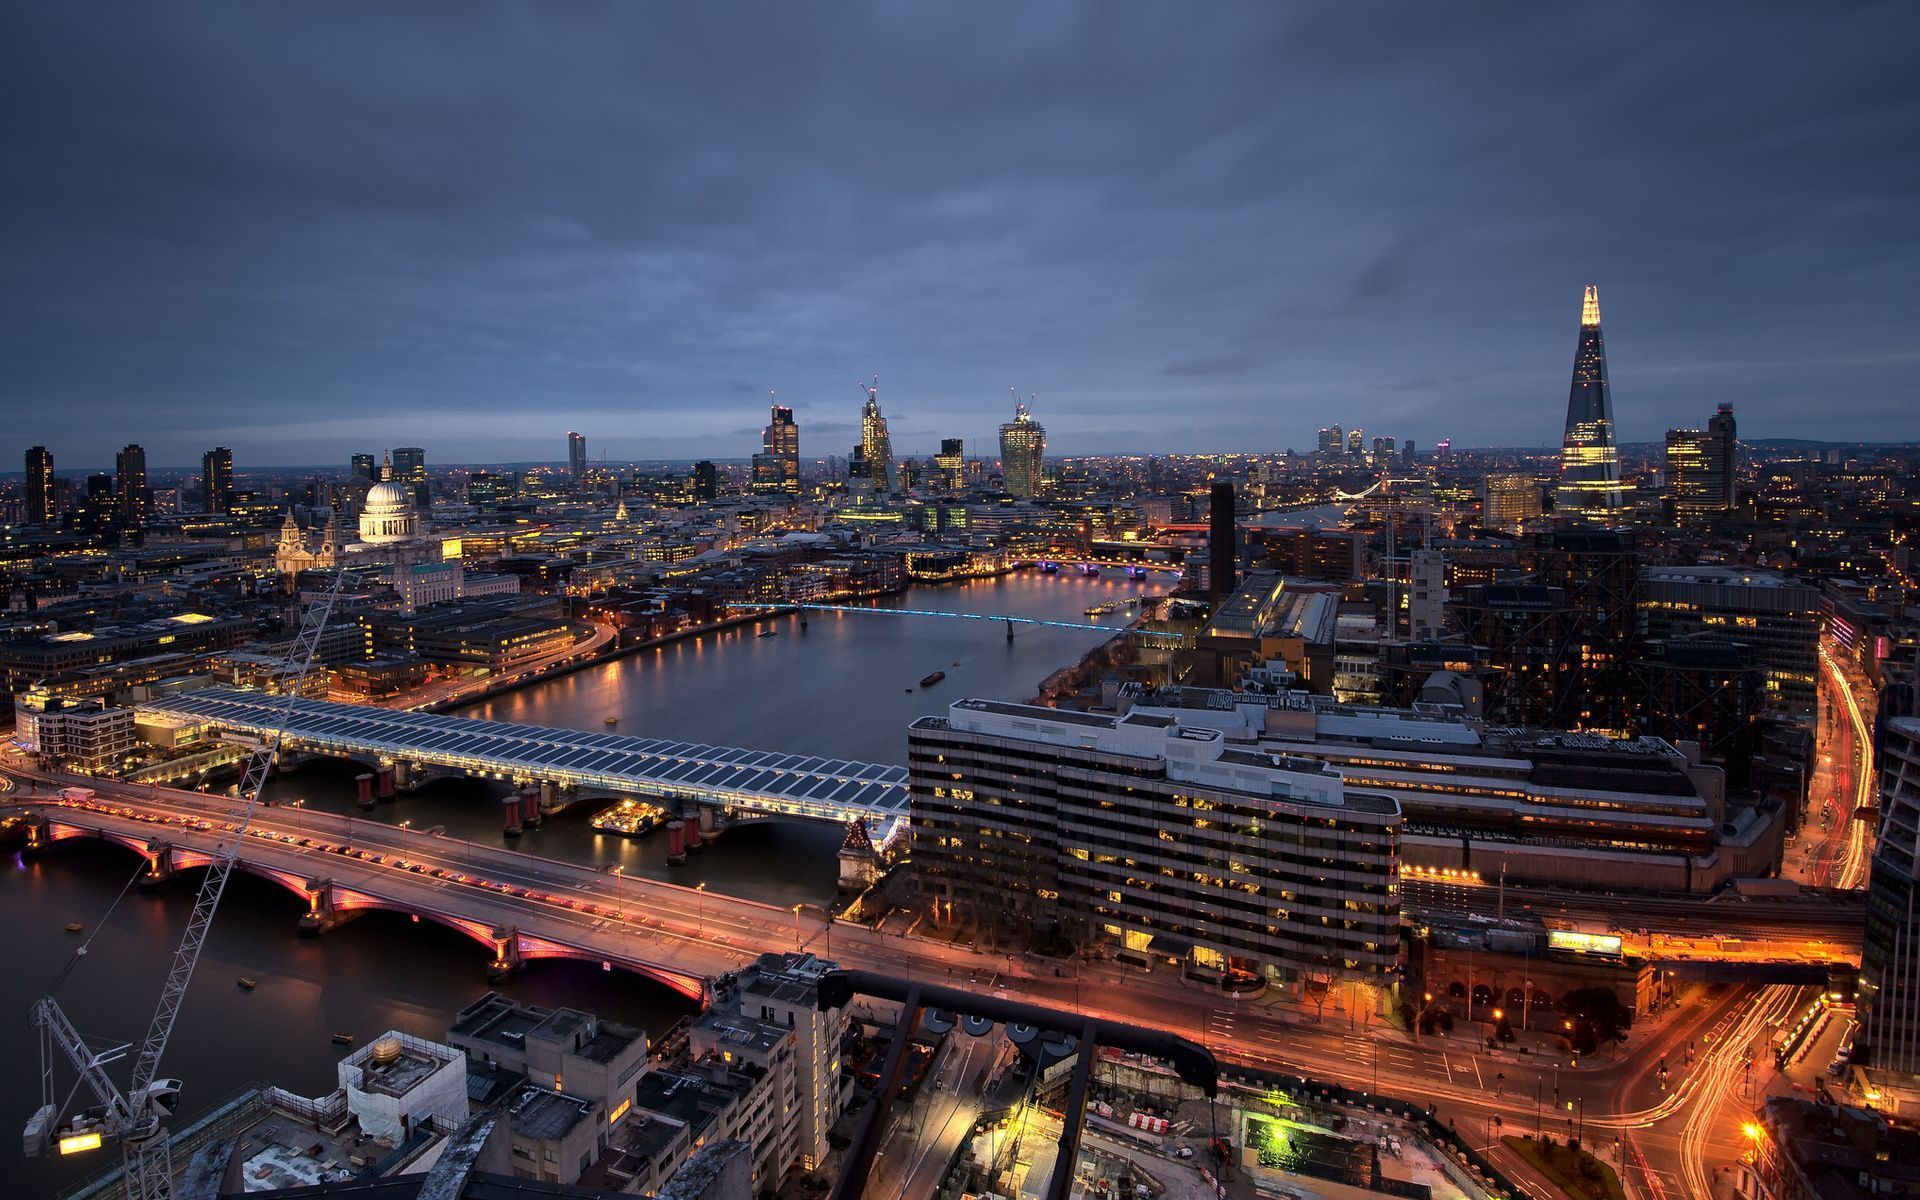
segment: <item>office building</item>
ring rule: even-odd
[[[390,478],[406,483],[415,484],[424,484],[427,480],[424,449],[417,447],[401,447],[392,449],[390,457]]]
[[[123,529],[134,530],[142,528],[147,524],[151,514],[151,491],[148,485],[145,450],[137,444],[129,444],[117,454],[114,484],[115,514],[118,525]]]
[[[933,463],[940,490],[950,494],[962,490],[965,485],[966,464],[963,438],[942,438],[939,453],[935,457]]]
[[[1695,635],[1716,635],[1751,646],[1756,664],[1764,674],[1767,700],[1781,711],[1811,713],[1816,703],[1819,629],[1822,604],[1820,588],[1771,571],[1712,565],[1650,567],[1640,571],[1636,595],[1638,636],[1649,639],[1673,640]]]
[[[812,1172],[829,1155],[828,1133],[843,1108],[841,1049],[851,1019],[844,1008],[819,1011],[818,983],[836,964],[805,953],[769,953],[716,983],[713,1002],[695,1021],[687,1037],[692,1057],[724,1065],[750,1064],[765,1070],[772,1104],[749,1138],[757,1151],[754,1173],[757,1186],[771,1191],[790,1168]]]
[[[217,447],[203,454],[202,472],[204,491],[203,510],[208,513],[223,514],[231,512],[234,498],[233,459],[231,448]]]
[[[25,523],[31,525],[51,525],[57,517],[54,458],[45,446],[34,446],[27,450],[25,456]]]
[[[756,491],[794,493],[800,490],[799,443],[798,429],[791,407],[770,405],[770,421],[763,431],[761,455],[754,456],[754,487]]]
[[[898,490],[898,479],[887,421],[882,414],[877,398],[877,387],[868,387],[861,420],[860,457],[876,491],[892,492]]]
[[[1323,458],[1338,457],[1344,453],[1345,439],[1341,428],[1338,424],[1322,428],[1318,432],[1317,451]]]
[[[466,491],[468,503],[481,512],[492,512],[497,510],[501,504],[513,497],[513,479],[511,475],[502,475],[482,470],[475,470],[470,474]]]
[[[1000,425],[999,433],[1004,487],[1010,495],[1031,500],[1041,493],[1043,482],[1042,469],[1046,448],[1046,435],[1044,427],[1033,419],[1026,405],[1016,402],[1013,421]]]
[[[1265,696],[1192,687],[1152,688],[1130,683],[1120,690],[1116,711],[1169,717],[1181,726],[1217,729],[1240,752],[1331,770],[1347,789],[1391,798],[1405,819],[1398,852],[1412,874],[1453,869],[1544,885],[1710,892],[1730,878],[1769,874],[1777,860],[1783,823],[1774,807],[1728,809],[1723,773],[1658,737],[1616,738],[1504,726],[1447,709],[1399,709],[1348,704],[1298,691]]]
[[[940,716],[920,718],[908,730],[913,861],[939,921],[965,919],[995,928],[1001,940],[1055,930],[1071,942],[1112,941],[1126,954],[1185,960],[1189,971],[1273,980],[1307,973],[1379,979],[1398,965],[1400,808],[1389,796],[1345,786],[1333,770],[1230,741],[1226,733],[1168,711],[1104,715],[964,698]]]
[[[701,460],[695,464],[692,479],[693,498],[697,502],[704,503],[714,501],[718,495],[718,475],[716,465],[708,460]]]
[[[1347,432],[1346,453],[1349,458],[1360,458],[1364,453],[1365,442],[1364,431],[1358,427]]]
[[[1852,1061],[1873,1070],[1906,1077],[1904,1091],[1920,1090],[1920,1033],[1920,911],[1916,910],[1916,851],[1920,836],[1920,713],[1914,709],[1911,685],[1887,687],[1876,722],[1874,764],[1879,783],[1880,824],[1868,881],[1867,922],[1863,943],[1858,998],[1861,1025]]]
[[[378,461],[372,453],[352,454],[350,461],[350,478],[371,481],[378,481],[380,474]]]
[[[1666,432],[1665,449],[1665,473],[1662,501],[1666,516],[1670,521],[1685,522],[1698,520],[1704,508],[1702,501],[1705,489],[1707,435],[1702,430],[1670,429]]]
[[[1605,523],[1617,518],[1625,500],[1621,484],[1612,405],[1606,365],[1597,287],[1590,285],[1585,288],[1575,362],[1566,415],[1560,471],[1555,508],[1562,515]]]
[[[1435,639],[1443,635],[1445,626],[1445,606],[1448,598],[1445,557],[1438,550],[1417,550],[1409,556],[1408,604],[1408,635],[1415,640]]]
[[[1237,584],[1238,551],[1234,484],[1229,480],[1217,480],[1212,484],[1209,517],[1209,589],[1217,602],[1232,594]]]
[[[1545,512],[1540,486],[1535,478],[1528,474],[1497,473],[1486,475],[1483,485],[1483,524],[1488,528],[1511,532],[1516,531],[1526,522],[1539,517]]]
[[[1737,475],[1739,454],[1736,422],[1731,404],[1721,403],[1707,424],[1706,503],[1716,512],[1731,511],[1738,503]]]
[[[587,456],[586,437],[580,433],[569,431],[567,436],[569,471],[571,481],[577,485],[583,481],[587,470]]]

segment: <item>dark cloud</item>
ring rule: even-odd
[[[353,450],[418,442],[440,461],[522,458],[575,427],[611,458],[750,454],[769,388],[797,410],[807,454],[842,453],[865,379],[877,372],[902,452],[926,452],[942,434],[986,445],[1016,390],[1030,393],[1058,451],[1307,447],[1327,419],[1421,441],[1536,443],[1558,438],[1581,283],[1601,283],[1623,436],[1644,439],[1733,401],[1753,436],[1920,437],[1911,382],[1920,156],[1907,151],[1920,111],[1908,50],[1920,21],[1907,6],[1673,7],[1138,5],[76,5],[32,2],[14,7],[0,55],[0,387],[17,440],[51,444],[63,465],[104,463],[121,441],[142,440],[157,463],[189,463],[209,443],[233,444],[244,464],[337,461]]]

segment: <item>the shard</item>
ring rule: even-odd
[[[1612,405],[1606,366],[1597,286],[1587,285],[1584,295],[1578,343],[1567,409],[1560,473],[1556,494],[1556,511],[1561,514],[1605,522],[1615,519],[1623,505]]]

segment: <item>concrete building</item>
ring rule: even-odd
[[[1482,522],[1488,528],[1515,532],[1527,522],[1542,517],[1544,506],[1541,484],[1532,475],[1494,472],[1486,476],[1483,485],[1483,505]]]
[[[1875,1071],[1906,1077],[1907,1090],[1920,1091],[1920,1024],[1920,917],[1916,917],[1916,853],[1920,846],[1920,716],[1901,712],[1891,702],[1876,723],[1875,765],[1879,776],[1880,824],[1868,882],[1868,918],[1863,946],[1858,1000],[1861,1030],[1855,1046],[1854,1061]],[[1889,702],[1901,691],[1890,688]]]
[[[348,1110],[357,1118],[363,1132],[398,1144],[428,1124],[447,1134],[464,1123],[468,1114],[466,1058],[457,1049],[392,1030],[349,1054],[337,1067],[339,1086],[345,1093]]]
[[[1219,977],[1283,978],[1299,972],[1378,978],[1398,963],[1400,808],[1387,795],[1344,787],[1337,773],[1321,766],[1230,743],[1224,732],[1168,711],[1102,715],[969,699],[909,727],[909,759],[914,862],[943,921],[958,903],[1022,936],[1057,928],[1072,942],[1108,938],[1133,955],[1185,960],[1189,969]]]
[[[14,742],[30,752],[86,772],[100,772],[112,767],[133,750],[136,741],[132,708],[110,707],[97,700],[68,700],[27,693],[16,698]]]
[[[1442,637],[1445,626],[1445,608],[1448,596],[1445,558],[1440,551],[1423,549],[1412,552],[1409,561],[1408,621],[1410,637],[1416,641]]]
[[[1769,874],[1779,855],[1782,815],[1775,807],[1727,809],[1724,773],[1658,738],[1615,739],[1596,735],[1504,728],[1451,712],[1358,707],[1299,692],[1264,697],[1197,688],[1150,689],[1131,684],[1120,691],[1119,711],[1174,719],[1182,725],[1218,729],[1232,746],[1332,770],[1346,787],[1391,798],[1406,817],[1397,848],[1409,869],[1475,871],[1483,877],[1577,886],[1709,891],[1729,877]]]
[[[1764,674],[1766,695],[1772,705],[1784,711],[1812,713],[1816,702],[1821,594],[1819,588],[1770,571],[1712,565],[1648,567],[1642,570],[1637,595],[1639,637],[1650,639],[1670,639],[1697,634],[1714,634],[1748,644]]]

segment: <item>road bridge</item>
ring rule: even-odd
[[[412,787],[435,773],[550,785],[563,799],[587,791],[639,796],[687,797],[721,809],[759,815],[784,815],[845,823],[866,819],[876,842],[883,844],[904,828],[908,812],[906,769],[901,766],[723,747],[606,732],[596,733],[296,698],[291,701],[246,689],[204,689],[142,704],[140,712],[203,723],[225,733],[263,738],[280,725],[284,751],[341,757],[396,767],[402,787]]]

